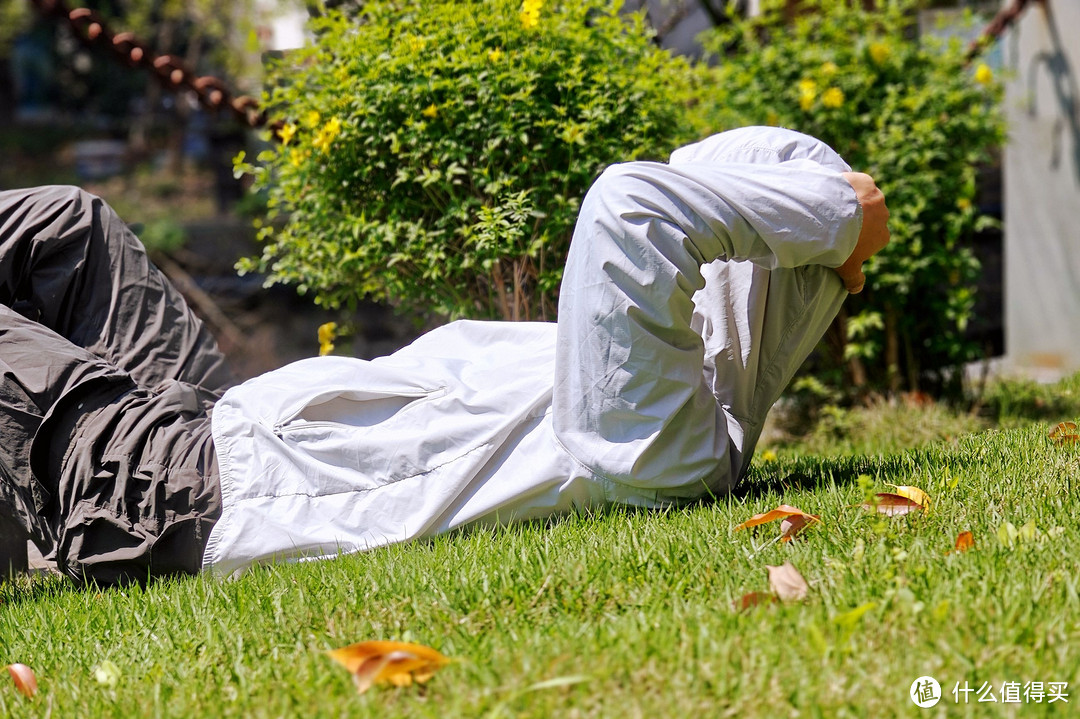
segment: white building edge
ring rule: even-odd
[[[999,363],[999,371],[1050,381],[1080,371],[1080,33],[1080,3],[1075,0],[1033,2],[1001,39],[1006,76],[1005,111],[1008,123],[1008,140],[1004,150],[1005,356]]]

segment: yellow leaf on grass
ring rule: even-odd
[[[1021,541],[1028,542],[1042,541],[1042,533],[1038,530],[1037,526],[1033,520],[1030,520],[1018,529],[1018,535]]]
[[[896,485],[892,485],[896,491],[896,494],[911,500],[925,509],[929,506],[930,500],[928,496],[922,489],[912,486]]]
[[[14,683],[17,690],[28,697],[32,697],[37,693],[38,689],[35,675],[31,668],[24,664],[19,663],[11,664],[6,667]]]
[[[808,584],[795,567],[789,561],[780,566],[766,565],[769,575],[769,583],[773,591],[781,601],[796,601],[804,599],[808,591]]]
[[[330,657],[341,664],[352,674],[359,693],[364,693],[375,683],[388,683],[399,687],[428,681],[438,669],[447,664],[451,660],[435,650],[423,645],[391,641],[374,640],[355,644],[326,652]]]
[[[1018,539],[1019,533],[1015,526],[1010,522],[1005,522],[997,529],[997,535],[1000,543],[1007,547],[1013,546]]]
[[[806,513],[795,507],[785,504],[767,512],[755,515],[735,527],[735,531],[760,525],[781,519],[785,520],[781,525],[781,541],[789,541],[803,528],[809,524],[821,521],[818,516]]]

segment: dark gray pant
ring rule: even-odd
[[[28,535],[61,570],[76,579],[115,582],[199,570],[207,536],[220,512],[220,492],[210,430],[209,409],[232,380],[216,343],[179,294],[148,260],[139,240],[102,200],[71,186],[0,192],[0,522]]]

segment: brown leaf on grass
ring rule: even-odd
[[[808,591],[808,584],[795,567],[789,561],[780,566],[766,565],[769,575],[770,586],[778,598],[782,601],[796,601],[804,599]]]
[[[37,693],[38,689],[35,675],[31,668],[24,664],[18,663],[11,664],[6,667],[14,683],[17,690],[28,697],[32,697]]]
[[[974,547],[973,535],[971,531],[964,531],[959,533],[955,542],[955,551],[960,552],[965,552]]]
[[[772,594],[764,592],[755,592],[748,593],[733,601],[733,605],[736,611],[745,611],[761,604],[772,603],[776,601],[776,596]]]
[[[1078,434],[1077,423],[1070,421],[1059,423],[1049,431],[1048,436],[1058,446],[1075,443],[1080,440],[1080,434]]]
[[[876,493],[877,502],[866,502],[860,505],[863,509],[876,512],[890,516],[897,516],[906,514],[913,511],[920,511],[924,509],[923,505],[903,495],[891,493]]]
[[[775,521],[779,519],[784,520],[781,525],[781,541],[785,542],[791,540],[807,525],[821,520],[818,516],[806,513],[799,509],[785,504],[767,512],[755,515],[735,527],[736,531]]]
[[[426,683],[438,669],[447,664],[451,660],[435,650],[422,645],[399,642],[375,640],[355,644],[326,652],[330,657],[344,666],[352,675],[359,693],[364,693],[375,683],[387,683],[396,686],[407,686],[414,683]]]
[[[801,530],[813,521],[819,521],[810,515],[793,515],[783,519],[780,526],[781,532],[780,542],[788,542],[795,538]]]

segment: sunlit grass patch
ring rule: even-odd
[[[662,512],[613,510],[498,529],[477,529],[331,561],[258,568],[231,582],[199,577],[124,589],[80,590],[44,576],[0,588],[0,637],[5,663],[24,662],[36,671],[41,691],[29,700],[0,680],[0,711],[9,716],[448,717],[904,716],[918,710],[907,697],[911,682],[923,674],[938,678],[948,716],[1064,716],[1079,700],[1016,704],[955,704],[953,687],[990,683],[997,694],[1005,682],[1067,682],[1069,693],[1080,686],[1080,603],[1076,570],[1079,446],[1055,444],[1047,437],[1048,419],[1008,429],[986,429],[911,448],[813,456],[787,447],[771,462],[756,462],[743,492],[714,501]],[[454,660],[422,687],[380,688],[358,695],[350,677],[325,651],[370,638],[424,643]],[[769,592],[766,565],[794,564],[810,585],[806,600],[736,610],[732,603],[750,591]],[[917,485],[931,497],[928,510],[890,518],[859,508],[868,492],[893,491],[892,485]],[[822,517],[792,542],[780,543],[776,523],[735,532],[738,523],[783,503]],[[970,530],[974,547],[955,552],[956,537]],[[107,661],[119,671],[98,671]]]

